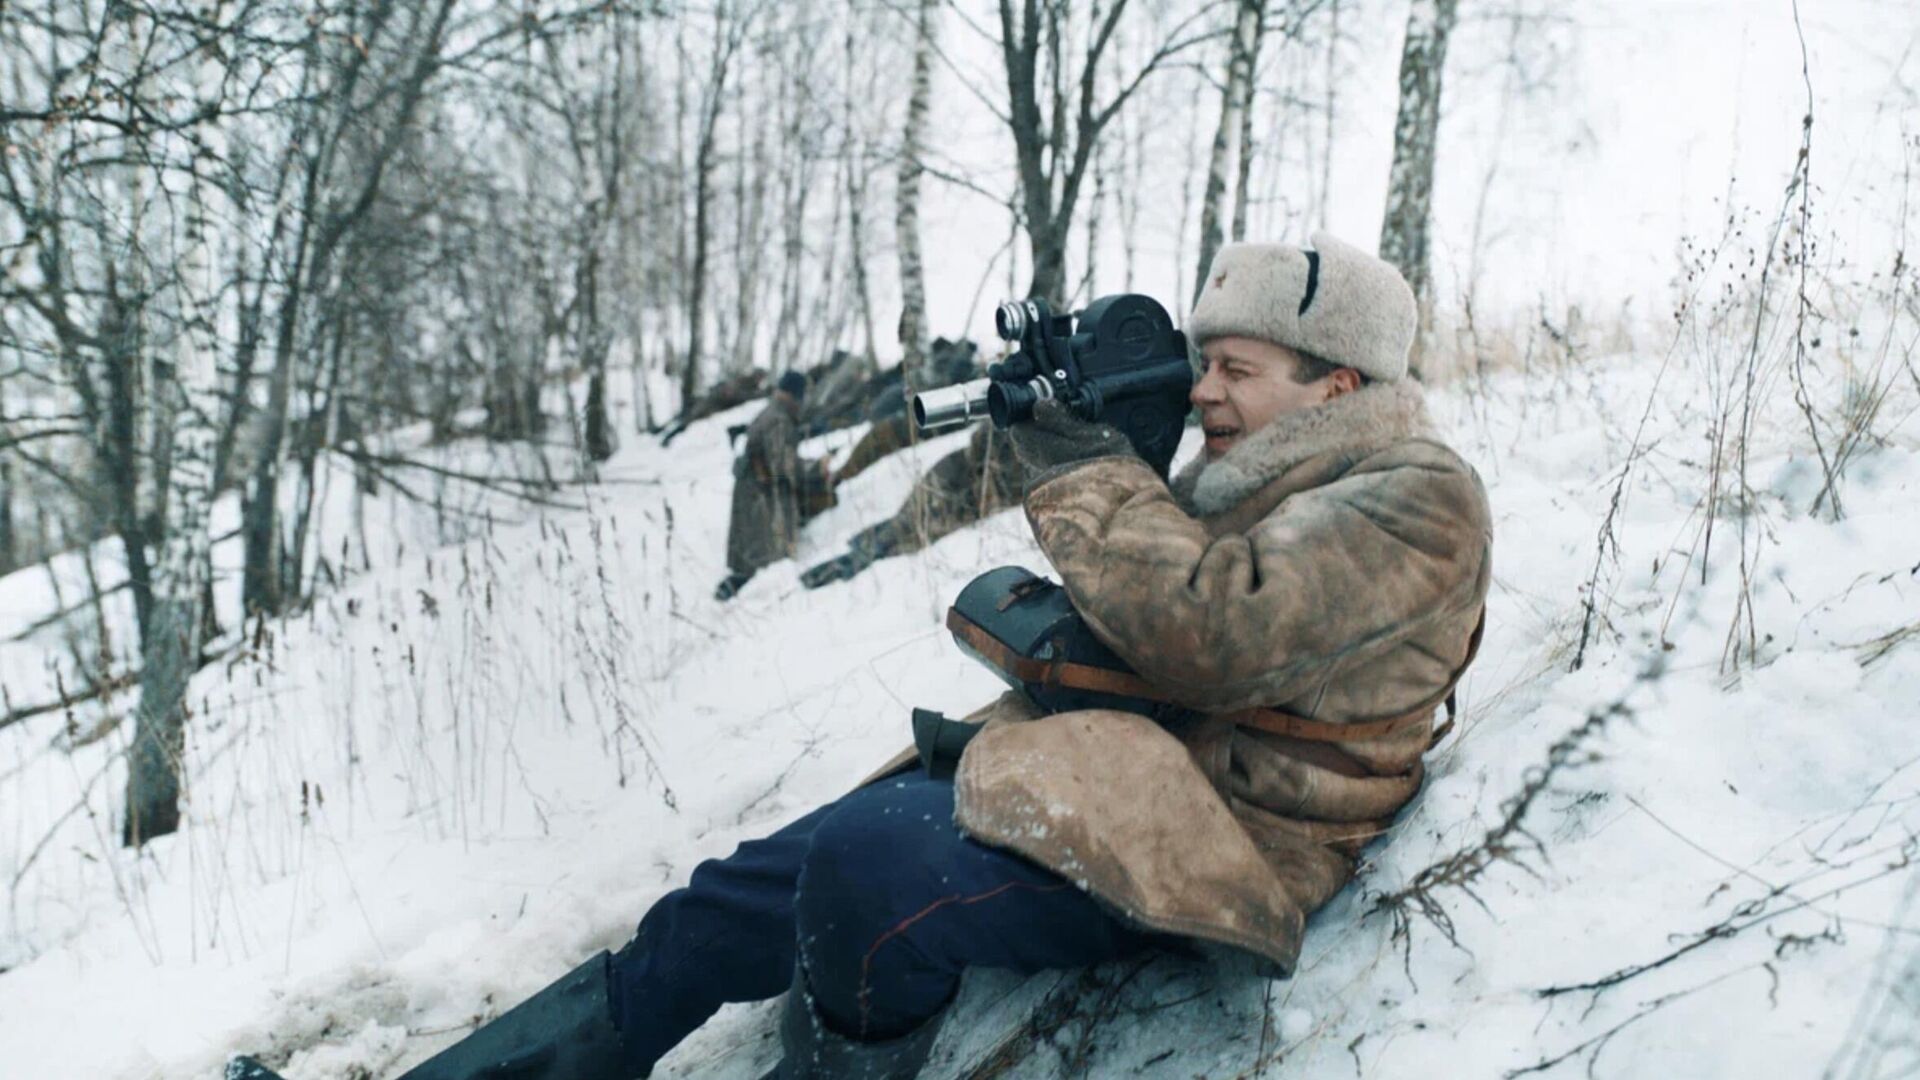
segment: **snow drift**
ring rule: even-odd
[[[1920,621],[1920,432],[1913,385],[1893,388],[1841,479],[1842,517],[1785,390],[1760,403],[1745,446],[1746,490],[1711,467],[1729,367],[1654,350],[1503,374],[1433,392],[1435,417],[1487,480],[1496,516],[1496,577],[1484,649],[1462,688],[1463,723],[1435,755],[1429,784],[1352,887],[1314,920],[1297,977],[1273,984],[1175,959],[1015,984],[987,973],[974,993],[1045,1011],[1008,1017],[1033,1037],[992,1063],[1000,1075],[1408,1075],[1529,1073],[1881,1076],[1920,1064]],[[732,605],[715,604],[728,500],[726,430],[758,405],[696,426],[667,452],[643,438],[612,461],[579,510],[541,509],[450,547],[409,547],[199,676],[193,685],[185,827],[135,855],[116,846],[122,730],[76,740],[126,703],[40,717],[0,733],[0,878],[9,882],[0,976],[0,1038],[10,1076],[212,1076],[229,1051],[261,1051],[296,1080],[388,1074],[422,1058],[601,948],[620,944],[649,903],[705,859],[835,796],[903,742],[911,705],[963,710],[998,690],[938,629],[945,604],[976,571],[1010,562],[1045,568],[1016,511],[818,593],[799,589],[794,562],[763,571]],[[809,527],[801,566],[893,506],[953,436],[891,459],[848,486],[841,506]],[[730,1009],[663,1064],[662,1075],[702,1075],[759,1031],[762,1008]],[[947,1038],[941,1068],[963,1075],[982,1063],[964,1031]],[[36,600],[30,571],[0,583],[10,616]]]

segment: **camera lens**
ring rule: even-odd
[[[996,310],[995,317],[996,332],[1001,339],[1007,341],[1017,341],[1021,339],[1026,326],[1026,318],[1024,306],[1015,300],[1001,304]]]
[[[1030,415],[1033,402],[1025,388],[1018,383],[994,382],[988,392],[988,412],[994,427],[1004,430],[1023,417],[1019,406],[1024,402],[1026,415]]]
[[[985,412],[989,381],[983,379],[912,395],[910,405],[916,428],[925,432],[940,430],[970,422]]]
[[[993,381],[987,392],[987,405],[988,413],[995,427],[1004,430],[1013,424],[1031,419],[1037,402],[1055,397],[1052,384],[1040,377],[1024,383],[1009,381]]]

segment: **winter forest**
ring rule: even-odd
[[[971,971],[927,1077],[1908,1076],[1920,1073],[1920,343],[1920,7],[1907,0],[105,0],[0,0],[0,1077],[214,1077],[241,1052],[296,1080],[397,1077],[633,931],[639,917],[696,866],[842,795],[908,742],[912,708],[963,715],[1003,689],[941,623],[960,586],[994,566],[1048,567],[1016,498],[825,585],[802,577],[890,518],[969,434],[935,432],[871,454],[872,403],[949,382],[948,357],[998,358],[994,308],[1030,296],[1069,310],[1111,293],[1144,293],[1184,320],[1222,244],[1339,238],[1398,267],[1419,304],[1412,367],[1438,430],[1483,480],[1494,526],[1484,638],[1417,794],[1308,927],[1298,969],[1279,981],[1173,953],[1034,976]],[[787,371],[808,373],[800,453],[844,475],[783,557],[721,601],[738,438]],[[730,1005],[661,1062],[655,1076],[753,1079],[779,1059],[772,1003]]]

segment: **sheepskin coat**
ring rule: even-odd
[[[1168,483],[1135,457],[1108,457],[1066,466],[1034,484],[1024,502],[1033,533],[1092,631],[1188,713],[1170,724],[1104,709],[1040,716],[1017,695],[1007,695],[969,718],[988,726],[968,745],[957,770],[957,821],[976,840],[1021,854],[1079,884],[1135,923],[1256,957],[1264,970],[1290,974],[1297,960],[1305,918],[1351,880],[1360,846],[1381,834],[1422,783],[1422,757],[1432,743],[1431,716],[1469,660],[1490,582],[1490,516],[1482,483],[1472,468],[1433,436],[1417,383],[1373,383],[1320,406],[1282,416],[1212,463],[1195,463]],[[1231,712],[1262,705],[1326,723],[1348,726],[1424,711],[1430,719],[1386,737],[1318,742],[1277,736],[1237,724]]]

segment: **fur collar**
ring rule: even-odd
[[[1373,383],[1321,405],[1283,415],[1232,448],[1218,460],[1209,463],[1203,454],[1177,473],[1170,485],[1178,503],[1196,516],[1209,517],[1224,513],[1302,462],[1329,452],[1367,452],[1406,438],[1429,434],[1431,430],[1420,385],[1409,378],[1390,382]]]

